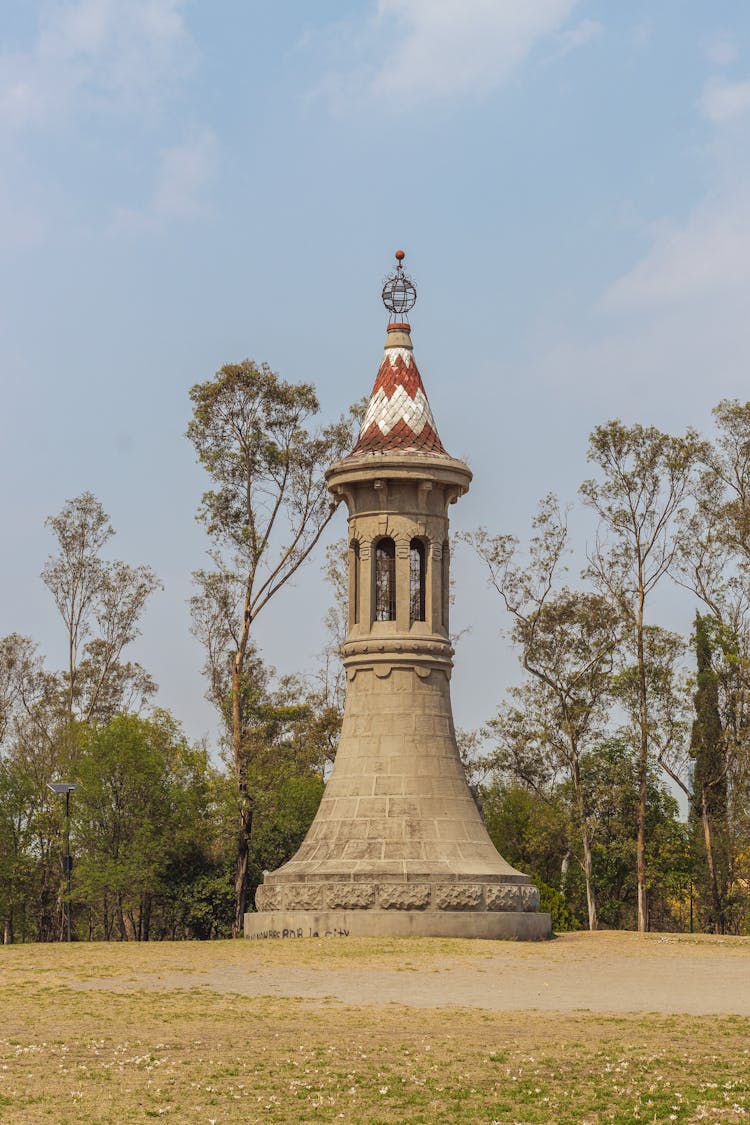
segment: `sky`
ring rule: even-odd
[[[327,420],[370,391],[381,358],[386,316],[378,294],[400,247],[420,294],[410,318],[415,353],[444,446],[473,468],[473,489],[450,513],[454,531],[486,527],[525,536],[538,499],[552,489],[567,503],[587,476],[586,441],[593,426],[615,417],[679,432],[692,425],[709,434],[712,408],[721,398],[747,399],[750,315],[750,6],[731,0],[631,0],[627,5],[581,0],[295,0],[271,4],[245,0],[3,0],[0,47],[0,632],[32,635],[52,668],[65,663],[65,629],[39,576],[53,543],[44,519],[86,489],[100,498],[117,532],[110,554],[155,568],[165,587],[152,601],[132,652],[160,683],[159,704],[173,710],[191,738],[217,739],[217,719],[204,697],[201,650],[188,632],[191,573],[206,563],[207,540],[194,515],[207,482],[184,435],[190,416],[189,388],[230,361],[265,360],[286,380],[315,382]],[[473,558],[458,553],[453,624],[461,631],[452,691],[457,724],[472,729],[490,717],[518,670],[501,609]],[[329,599],[318,554],[258,620],[257,640],[266,659],[283,672],[309,672],[325,639],[321,621]],[[688,600],[664,593],[656,621],[688,632],[694,608]],[[329,538],[343,536],[346,516],[339,509]]]

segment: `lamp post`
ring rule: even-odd
[[[70,853],[70,795],[76,788],[75,784],[67,783],[48,783],[48,787],[55,793],[65,795],[65,820],[64,849],[64,871],[66,876],[67,904],[65,908],[67,941],[71,942],[71,875],[72,865]]]

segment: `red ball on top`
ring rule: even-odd
[[[395,253],[395,258],[399,261],[403,260],[405,256],[405,252],[402,250],[397,250]]]

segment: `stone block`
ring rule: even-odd
[[[374,795],[398,795],[402,794],[404,786],[404,780],[403,776],[389,775],[375,776],[374,783]]]
[[[403,777],[403,794],[406,796],[431,796],[434,792],[434,779],[429,777],[421,777],[411,774]],[[410,768],[410,762],[402,763],[402,769]]]
[[[466,840],[466,828],[463,820],[455,819],[440,819],[436,821],[438,839],[458,842],[462,842]]]
[[[473,911],[481,908],[482,900],[482,887],[478,885],[466,884],[450,884],[442,886],[438,885],[433,889],[433,902],[437,909],[452,911]]]
[[[293,884],[283,889],[283,904],[279,909],[290,911],[304,911],[325,909],[326,901],[323,886],[312,884]]]
[[[245,937],[254,940],[321,938],[340,940],[359,936],[382,937],[424,937],[526,940],[545,940],[551,938],[551,920],[549,914],[484,912],[380,909],[349,911],[279,912],[246,913],[245,918]]]
[[[387,812],[388,818],[398,817],[418,819],[421,813],[421,803],[418,799],[393,796],[388,799]]]
[[[404,837],[404,821],[397,819],[390,819],[382,820],[377,820],[367,821],[367,838],[383,841],[393,842],[402,841]]]
[[[521,909],[525,912],[534,912],[538,911],[540,903],[540,897],[538,888],[534,884],[520,886],[521,903],[522,903]]]
[[[518,911],[522,909],[522,901],[519,886],[512,884],[499,884],[494,886],[490,885],[485,887],[485,899],[487,910],[494,911]]]
[[[358,806],[360,798],[352,797],[341,797],[336,799],[333,805],[333,809],[327,814],[336,820],[356,817],[359,811]]]
[[[382,909],[407,910],[423,910],[429,907],[431,899],[431,887],[427,884],[381,884],[379,888],[378,901],[378,907]]]
[[[383,856],[384,859],[417,860],[424,858],[424,846],[422,842],[412,840],[408,841],[403,840],[393,843],[386,842],[384,845]]]
[[[412,839],[426,841],[434,841],[438,839],[437,824],[434,820],[426,820],[422,818],[417,819],[406,819],[403,823],[405,839]]]
[[[367,909],[375,905],[376,895],[376,888],[373,884],[363,883],[344,883],[329,886],[327,892],[327,904],[329,909],[357,910],[362,909]]]
[[[366,839],[370,821],[355,818],[350,820],[344,820],[340,822],[339,831],[339,837],[343,840],[361,840]]]
[[[390,798],[382,797],[372,797],[370,798],[359,798],[356,813],[357,817],[370,819],[377,818],[385,818],[387,814],[387,803]]]
[[[282,895],[280,889],[269,885],[261,885],[256,889],[255,896],[255,902],[257,910],[269,911],[281,909]]]

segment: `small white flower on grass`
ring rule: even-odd
[[[389,1092],[389,1088],[388,1086],[384,1086],[379,1089],[379,1094],[383,1095],[387,1094]]]

